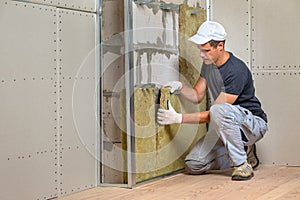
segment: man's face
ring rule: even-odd
[[[224,49],[223,48],[223,42],[221,42],[216,48],[211,46],[209,43],[206,43],[202,45],[198,45],[198,47],[200,51],[200,56],[205,64],[217,64],[218,58],[219,60],[220,50]]]

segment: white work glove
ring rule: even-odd
[[[171,87],[170,93],[172,94],[173,93],[181,90],[182,88],[182,83],[178,81],[172,81],[167,83],[163,86],[166,87]]]
[[[169,100],[166,100],[169,102],[167,102],[169,110],[167,110],[160,108],[158,109],[157,118],[158,123],[162,125],[166,125],[180,123],[182,122],[182,114],[176,112],[172,106]]]

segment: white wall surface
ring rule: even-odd
[[[6,200],[25,199],[49,199],[97,186],[96,133],[95,100],[96,76],[95,69],[97,65],[95,48],[97,44],[96,33],[97,18],[94,13],[82,12],[57,8],[52,6],[6,0],[0,2],[0,94],[1,98],[0,105],[0,163],[0,199]]]
[[[299,13],[300,1],[296,0],[289,0],[285,1],[275,0],[270,1],[252,0],[243,1],[229,0],[225,1],[217,0],[212,0],[212,20],[216,20],[223,24],[229,35],[226,44],[226,48],[245,61],[252,70],[256,88],[257,94],[262,103],[264,109],[268,115],[269,123],[269,130],[263,140],[258,143],[258,153],[263,164],[289,165],[296,166],[300,166],[300,159],[297,148],[300,142],[299,132],[300,130],[298,113],[300,112],[299,100],[300,96],[299,84],[300,68],[299,46],[295,39],[295,35],[299,35],[300,14]]]
[[[260,97],[269,119],[269,131],[264,140],[259,143],[259,152],[263,162],[267,164],[299,166],[300,162],[299,152],[298,148],[300,143],[300,120],[299,116],[300,110],[300,91],[299,87],[300,81],[300,48],[294,37],[300,33],[300,15],[299,11],[300,5],[300,1],[296,0],[288,0],[283,2],[279,0],[266,1],[252,0],[252,56],[252,66],[257,93]]]
[[[230,0],[226,1],[220,0],[211,0],[211,14],[212,20],[222,23],[228,35],[225,47],[228,51],[232,51],[235,55],[243,60],[250,68],[250,58],[251,54],[250,49],[250,40],[251,40],[249,32],[251,24],[249,22],[249,4],[246,0],[244,1],[238,1]]]
[[[26,0],[26,2],[40,4],[52,6],[57,7],[65,8],[75,10],[80,10],[88,12],[96,12],[98,0]]]

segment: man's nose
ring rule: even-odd
[[[200,51],[200,56],[201,58],[205,58],[206,54],[202,51]]]

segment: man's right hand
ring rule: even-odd
[[[171,94],[175,92],[179,92],[182,88],[182,86],[183,86],[181,82],[177,81],[173,81],[169,82],[165,84],[164,83],[164,87],[169,87],[171,88],[170,92]]]

